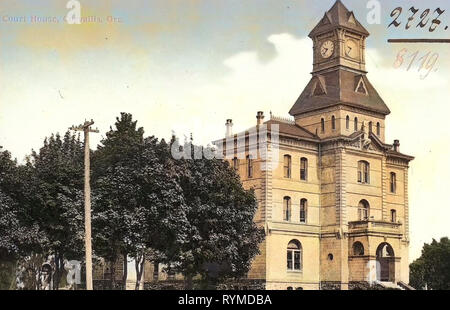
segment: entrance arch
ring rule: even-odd
[[[376,256],[377,280],[384,282],[395,282],[395,256],[394,251],[392,247],[389,243],[383,242],[378,247],[376,252]]]

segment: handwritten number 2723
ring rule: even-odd
[[[397,27],[401,26],[401,22],[399,19],[402,13],[403,9],[402,7],[397,7],[391,12],[390,16],[395,17],[393,21],[388,25],[388,28],[392,26]],[[432,20],[429,28],[429,32],[435,31],[437,27],[441,24],[439,17],[446,11],[438,8],[433,13],[437,13],[437,17]],[[420,16],[420,22],[415,26],[418,27],[423,28],[427,25],[431,18],[427,18],[430,13],[431,9],[425,9]],[[408,18],[408,22],[406,24],[405,29],[409,29],[412,25],[417,14],[419,10],[412,6],[408,11],[412,12],[412,15]]]

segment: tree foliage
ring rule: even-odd
[[[436,290],[450,290],[450,240],[446,236],[445,238],[441,238],[439,242],[433,239],[433,241],[429,244],[424,244],[421,257],[414,261],[410,266],[410,285],[417,289],[424,289],[424,288]]]

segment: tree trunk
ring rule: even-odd
[[[110,262],[110,289],[113,290],[114,290],[116,286],[115,271],[115,267],[116,259],[112,259]]]
[[[123,254],[123,275],[122,279],[123,285],[123,290],[126,290],[126,285],[128,272],[127,267],[127,254]]]
[[[136,283],[135,290],[139,290],[144,268],[145,262],[145,254],[142,254],[142,256],[137,256],[135,259],[136,277]]]
[[[193,288],[193,278],[192,274],[187,274],[186,277],[185,288],[188,290],[192,290]]]
[[[53,275],[53,285],[52,289],[55,290],[59,290],[59,286],[62,275],[63,261],[62,255],[55,255],[55,271]]]

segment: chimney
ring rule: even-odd
[[[400,152],[400,144],[399,140],[394,140],[394,145],[393,143],[394,149],[395,152]]]
[[[227,119],[225,126],[226,124],[226,137],[231,137],[233,134],[232,130],[233,122],[232,124],[232,119]]]
[[[258,111],[257,114],[256,119],[257,117],[257,126],[258,126],[262,125],[264,117],[264,113],[262,111]]]

